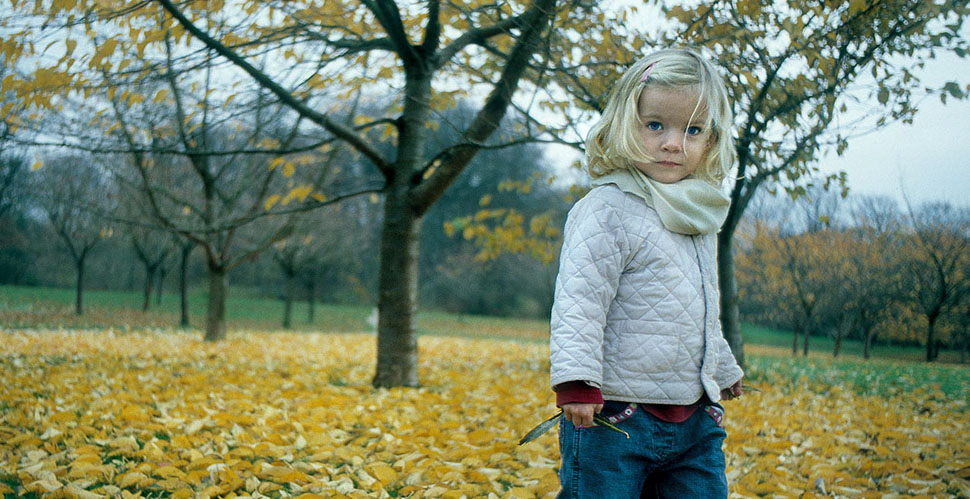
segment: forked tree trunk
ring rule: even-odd
[[[408,205],[406,191],[400,193],[388,192],[385,201],[380,251],[380,276],[378,294],[379,317],[377,331],[377,368],[373,383],[375,387],[418,386],[418,347],[415,321],[417,306],[418,261],[421,220]]]
[[[206,324],[205,341],[213,342],[225,339],[226,335],[226,277],[225,270],[219,266],[209,266],[209,283],[208,304]]]

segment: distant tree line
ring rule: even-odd
[[[844,338],[862,341],[864,357],[869,358],[874,341],[926,346],[926,361],[936,360],[942,347],[961,351],[961,362],[967,362],[970,348],[970,211],[941,202],[901,206],[891,199],[882,197],[843,197],[816,188],[794,202],[788,199],[761,199],[746,224],[738,252],[738,276],[742,318],[746,321],[792,330],[792,353],[807,355],[812,337],[831,337],[834,341],[833,355],[839,355]]]

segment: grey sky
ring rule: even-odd
[[[834,153],[820,159],[820,166],[825,172],[846,171],[852,193],[888,195],[902,202],[904,194],[915,204],[934,201],[946,201],[959,206],[970,207],[970,102],[948,99],[944,106],[936,95],[921,101],[913,125],[895,123],[873,133],[852,139],[843,157],[837,157]],[[925,84],[939,86],[948,81],[958,81],[962,87],[970,83],[970,59],[962,59],[953,55],[947,55],[939,59],[929,61],[922,76]]]

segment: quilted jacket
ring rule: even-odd
[[[699,400],[704,392],[712,402],[720,401],[720,391],[734,384],[744,376],[721,333],[718,314],[719,306],[716,272],[716,235],[685,236],[665,230],[657,213],[640,198],[609,184],[595,187],[568,212],[551,322],[551,385],[580,379],[600,388],[605,400],[660,404],[689,405]]]

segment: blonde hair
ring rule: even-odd
[[[710,129],[705,158],[692,175],[717,186],[728,174],[735,160],[735,154],[732,135],[733,115],[724,82],[711,62],[689,49],[670,48],[657,51],[637,61],[622,76],[611,91],[607,105],[596,125],[591,129],[586,141],[586,161],[589,174],[595,178],[619,169],[629,168],[636,162],[648,162],[653,160],[643,147],[638,128],[641,124],[638,109],[638,100],[643,89],[648,85],[692,89],[698,92],[698,101],[694,113],[707,111],[705,127]],[[649,77],[642,82],[644,72],[649,67]]]

